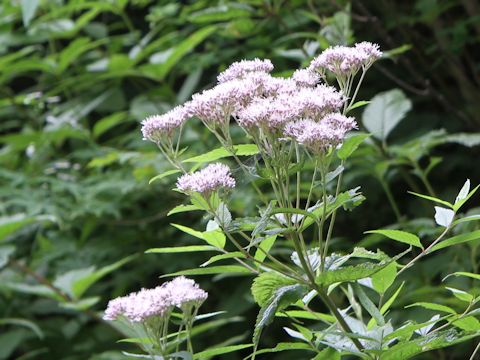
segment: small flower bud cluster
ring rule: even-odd
[[[132,293],[124,297],[115,298],[109,302],[103,318],[110,321],[123,317],[127,319],[131,322],[144,322],[153,317],[162,317],[172,311],[174,307],[182,308],[194,306],[198,307],[207,299],[208,294],[204,291],[192,280],[182,276],[153,289],[143,289],[136,293]]]
[[[209,165],[203,169],[190,174],[186,174],[177,179],[177,188],[184,193],[188,193],[197,192],[205,196],[207,196],[213,192],[222,188],[225,189],[231,189],[235,187],[235,180],[231,175],[229,167],[220,163],[215,163]]]
[[[331,47],[323,51],[320,55],[313,59],[308,69],[324,75],[326,69],[339,77],[355,75],[361,68],[365,69],[371,66],[377,59],[381,57],[382,53],[379,49],[378,45],[367,42],[363,42],[355,45],[354,47],[340,46]]]

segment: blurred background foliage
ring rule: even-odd
[[[340,214],[335,248],[342,251],[358,244],[387,251],[391,245],[374,236],[364,237],[363,231],[381,227],[402,227],[428,237],[434,230],[432,207],[406,193],[410,190],[436,194],[451,201],[467,177],[475,184],[480,182],[478,162],[480,138],[480,5],[474,0],[357,1],[295,0],[195,1],[133,0],[15,0],[2,2],[0,9],[0,359],[124,359],[120,352],[133,347],[117,342],[123,336],[100,319],[107,299],[160,283],[159,275],[197,266],[206,260],[202,255],[174,256],[143,253],[149,248],[192,243],[190,238],[169,225],[175,221],[195,228],[203,220],[192,215],[165,215],[183,199],[170,190],[175,180],[168,177],[149,185],[148,179],[170,168],[154,146],[141,140],[138,123],[147,115],[164,112],[214,83],[217,73],[233,62],[245,58],[272,58],[277,76],[288,75],[330,45],[366,40],[379,43],[386,56],[370,72],[360,98],[366,100],[391,89],[401,89],[401,103],[411,102],[411,109],[398,119],[399,126],[358,151],[346,174],[347,187],[361,186],[367,199],[356,212]],[[210,294],[203,311],[226,310],[226,314],[202,326],[196,339],[196,348],[249,341],[257,309],[249,293],[251,279],[218,277],[197,279]],[[397,309],[428,296],[429,301],[457,306],[439,282],[445,274],[458,270],[478,272],[477,241],[427,258],[415,272],[405,273],[406,289],[400,296]],[[190,154],[199,154],[218,146],[198,124],[190,125],[185,137]],[[468,343],[450,350],[423,356],[427,359],[465,359],[476,344]],[[234,199],[234,211],[244,215],[256,207],[255,195],[247,192]],[[263,337],[264,346],[273,346],[287,336],[278,325]],[[478,196],[471,201],[470,213],[477,213]],[[428,318],[426,313],[411,311],[411,315]],[[473,282],[461,285],[478,292]],[[361,121],[363,108],[356,113]]]

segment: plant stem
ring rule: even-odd
[[[447,234],[451,227],[449,226],[445,228],[445,229],[436,240],[435,240],[425,249],[418,255],[408,263],[400,270],[398,271],[397,276],[399,275],[414,264],[417,261],[426,255],[427,255],[431,248],[443,239],[443,237]]]
[[[385,182],[382,178],[378,178],[386,194],[390,204],[394,212],[398,222],[401,223],[402,221],[402,217],[399,209],[394,198],[389,186],[387,182]]]
[[[350,334],[354,334],[350,327],[345,320],[342,315],[338,310],[336,306],[326,292],[315,283],[311,285],[313,285],[319,296],[335,317],[344,331]],[[352,341],[359,351],[363,352],[364,348],[358,339],[352,337],[351,339]]]

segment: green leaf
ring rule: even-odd
[[[23,23],[25,27],[28,27],[30,23],[34,16],[40,2],[40,0],[20,0],[20,2],[22,13],[22,17]]]
[[[383,294],[385,293],[395,280],[397,275],[397,266],[396,262],[392,262],[383,269],[372,275],[372,283],[374,288],[378,293]]]
[[[454,226],[464,222],[476,221],[480,220],[480,214],[476,214],[478,215],[473,215],[465,217],[456,220],[451,224],[454,225]]]
[[[203,359],[212,357],[245,349],[253,346],[253,344],[241,344],[239,345],[235,345],[216,348],[211,349],[207,350],[197,353],[193,356],[193,359]]]
[[[255,253],[254,258],[260,262],[264,261],[267,255],[274,244],[276,240],[276,235],[274,235],[266,238],[262,240]]]
[[[179,63],[181,58],[183,57],[192,50],[199,44],[216,31],[217,31],[217,26],[208,26],[199,29],[177,45],[162,64],[157,66],[154,73],[160,80],[165,78],[174,66]]]
[[[321,286],[327,287],[335,283],[339,283],[350,282],[358,280],[365,278],[370,277],[390,264],[390,261],[383,261],[379,263],[374,263],[368,262],[357,265],[343,267],[338,269],[325,271],[319,274],[316,279],[316,283]]]
[[[277,273],[273,272],[265,272],[257,276],[253,281],[251,289],[252,294],[256,303],[261,307],[265,306],[272,297],[274,295],[275,291],[282,287],[296,284],[295,280],[286,277]]]
[[[131,255],[116,262],[107,266],[101,268],[97,270],[92,274],[76,282],[73,286],[73,292],[76,297],[80,298],[91,286],[102,278],[118,269],[131,261],[137,257],[136,255]]]
[[[187,205],[182,204],[175,207],[171,210],[168,212],[167,216],[168,216],[179,213],[193,211],[200,210],[204,210],[196,205],[191,204]]]
[[[302,343],[296,342],[286,342],[282,343],[278,343],[275,347],[271,348],[263,349],[256,351],[257,356],[258,355],[266,353],[273,353],[286,351],[297,350],[312,350],[309,344]]]
[[[46,221],[51,222],[55,221],[55,218],[52,216],[43,215],[39,216],[28,216],[24,214],[16,214],[18,215],[0,217],[0,242],[6,239],[7,236],[11,234],[25,226],[33,223]]]
[[[203,240],[207,242],[210,245],[214,246],[218,248],[224,248],[226,241],[225,235],[221,231],[220,229],[216,229],[211,231],[201,232],[182,225],[176,224],[171,225],[188,234]]]
[[[434,202],[445,205],[446,206],[453,209],[454,207],[455,206],[448,202],[434,197],[421,194],[409,191],[407,192],[418,197]]]
[[[372,317],[375,321],[377,325],[381,326],[385,326],[385,321],[380,311],[368,297],[365,293],[361,286],[357,284],[354,284],[353,286],[360,302],[363,307]]]
[[[232,153],[223,147],[221,147],[204,154],[187,159],[182,162],[187,163],[206,163],[218,160],[219,159],[233,156]],[[236,156],[250,156],[255,155],[259,152],[258,147],[254,144],[243,144],[239,145],[234,145],[233,148]]]
[[[200,267],[204,267],[209,265],[215,262],[227,259],[238,258],[243,259],[241,258],[245,258],[245,256],[242,252],[238,251],[234,251],[236,252],[232,252],[224,254],[217,255],[212,257],[207,261],[204,263],[200,265]]]
[[[115,126],[124,122],[128,119],[128,114],[125,112],[116,112],[97,121],[94,126],[92,131],[95,138],[98,138],[106,132]]]
[[[420,307],[431,310],[443,312],[451,314],[456,315],[456,311],[449,307],[444,305],[427,302],[417,302],[406,306],[406,308],[413,307]]]
[[[184,253],[193,252],[214,251],[219,251],[216,247],[204,245],[194,245],[190,246],[169,247],[159,248],[153,248],[149,249],[144,253]]]
[[[452,324],[453,325],[465,331],[469,332],[473,332],[480,331],[480,321],[475,318],[475,317],[471,316],[467,316],[451,322]]]
[[[365,101],[361,100],[363,101],[358,101],[348,107],[347,112],[348,112],[354,109],[365,106],[371,103],[371,101]]]
[[[433,246],[428,252],[429,253],[448,247],[459,244],[480,239],[480,230],[477,230],[472,232],[465,234],[458,235],[443,241]]]
[[[4,266],[8,264],[10,256],[14,253],[16,249],[15,247],[10,245],[5,245],[7,246],[0,246],[0,269],[4,267]]]
[[[411,102],[400,89],[394,89],[389,91],[378,94],[374,97],[365,109],[362,115],[362,122],[366,129],[375,137],[380,140],[386,140],[391,131],[392,131],[405,116],[408,111],[412,108]]]
[[[446,287],[447,290],[451,291],[454,296],[460,300],[465,302],[470,303],[473,301],[474,297],[474,296],[462,290],[456,289],[457,288]]]
[[[343,143],[341,147],[337,152],[338,157],[342,160],[345,160],[350,157],[362,142],[366,139],[371,136],[370,134],[360,133],[355,133],[355,135],[353,135],[346,139]]]
[[[199,268],[183,270],[178,272],[162,275],[161,278],[166,277],[185,275],[202,275],[225,274],[251,274],[250,270],[242,266],[232,265],[227,265],[223,266],[216,266],[204,268]]]
[[[11,325],[25,327],[31,330],[39,339],[43,339],[44,338],[44,334],[40,327],[33,322],[29,320],[17,318],[0,318],[0,325]]]
[[[373,230],[365,232],[367,233],[371,233],[384,235],[390,239],[404,243],[424,249],[423,248],[423,247],[418,236],[415,235],[410,233],[398,230]]]
[[[176,174],[181,172],[180,170],[176,169],[171,169],[173,170],[169,170],[161,174],[157,175],[149,180],[149,184],[151,184],[154,182],[171,175]]]
[[[452,276],[463,276],[472,278],[478,280],[480,280],[480,274],[478,274],[467,272],[454,272],[454,273],[447,275],[443,280],[443,281],[449,277]]]
[[[276,313],[302,298],[309,290],[306,286],[299,284],[294,284],[277,288],[269,300],[261,308],[256,321],[253,339],[254,344],[258,344],[259,338],[262,330],[274,320]]]

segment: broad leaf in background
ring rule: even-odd
[[[399,122],[403,120],[406,114],[412,107],[411,102],[400,89],[394,89],[376,95],[366,107],[362,115],[362,123],[368,131],[376,138],[382,141],[385,141],[393,129],[397,126]]]

